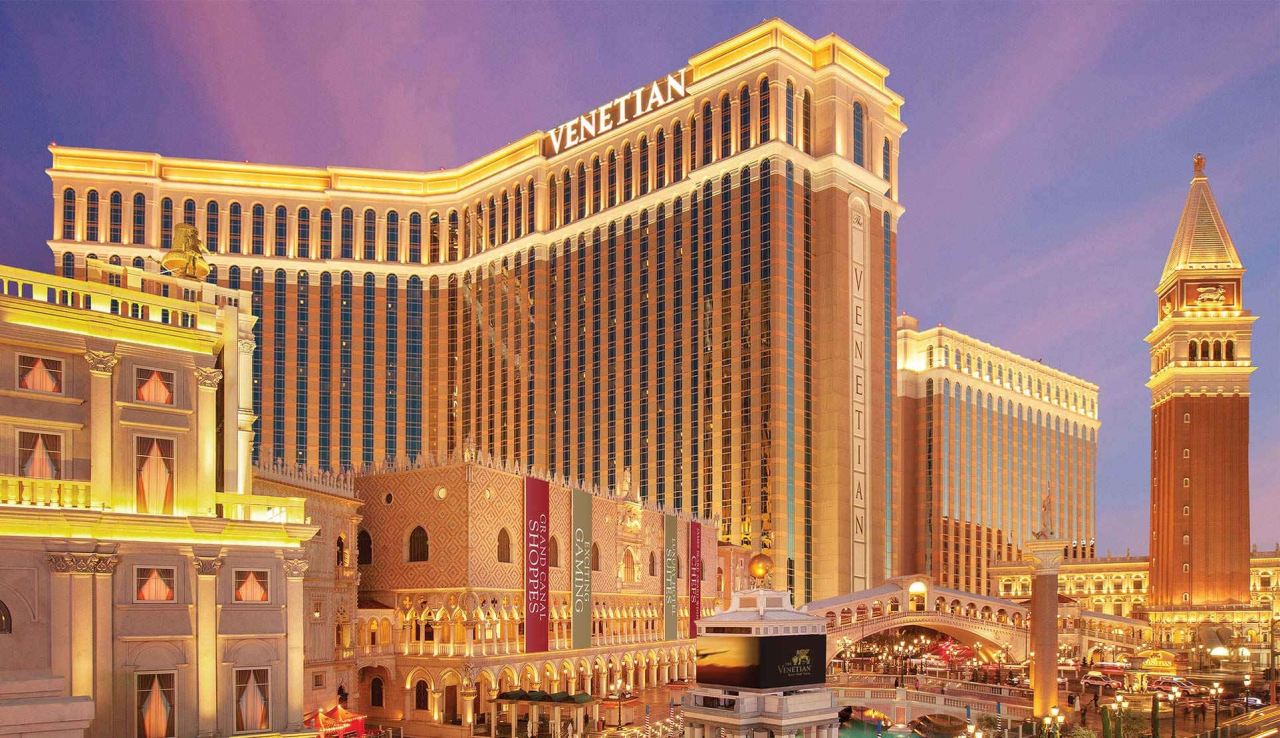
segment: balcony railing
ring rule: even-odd
[[[90,482],[84,481],[37,478],[6,475],[0,475],[0,505],[10,505],[49,508],[89,509],[93,507]]]
[[[67,278],[9,267],[0,267],[0,297],[62,306],[68,308],[116,315],[126,318],[209,332],[217,332],[217,305],[239,302],[236,292],[205,283],[154,274],[139,269],[93,262],[89,280]]]
[[[297,497],[282,497],[267,495],[248,495],[232,493],[216,493],[215,501],[221,508],[223,517],[227,519],[295,524],[308,523],[305,513],[305,498]]]

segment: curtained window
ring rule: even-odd
[[[175,580],[175,569],[166,567],[137,567],[135,571],[135,580],[136,602],[171,602],[175,600],[174,584]]]
[[[264,570],[236,570],[234,580],[234,601],[239,602],[247,602],[256,603],[269,601],[269,585],[268,572]]]
[[[251,732],[265,730],[270,728],[269,673],[268,669],[235,669],[235,701],[236,709],[235,732]]]
[[[34,391],[56,393],[62,394],[63,390],[63,364],[60,360],[38,357],[18,355],[19,388]]]
[[[173,389],[174,385],[174,372],[151,369],[138,368],[135,373],[136,401],[156,404],[173,405],[174,401]]]
[[[48,479],[60,479],[62,475],[62,436],[58,434],[22,431],[18,433],[18,462],[21,476]]]
[[[171,673],[136,673],[137,738],[172,738],[176,736],[175,727],[175,675]]]
[[[174,440],[141,436],[136,438],[135,451],[135,471],[136,477],[137,511],[143,514],[173,514],[174,496]]]

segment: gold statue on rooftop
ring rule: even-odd
[[[211,268],[204,256],[207,252],[195,226],[187,223],[176,223],[174,227],[172,247],[161,259],[161,266],[174,276],[202,281],[207,277]]]

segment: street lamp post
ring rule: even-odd
[[[1171,738],[1176,738],[1176,733],[1177,725],[1176,721],[1177,715],[1177,701],[1180,694],[1180,690],[1178,687],[1174,687],[1171,692]]]
[[[1217,737],[1219,728],[1219,712],[1220,696],[1223,690],[1219,682],[1214,682],[1209,692],[1213,695],[1214,701],[1214,733]]]
[[[623,708],[622,695],[622,689],[623,683],[621,679],[618,679],[615,683],[615,690],[618,708],[618,715],[617,724],[620,730],[622,726],[622,712]]]
[[[1248,713],[1250,709],[1250,703],[1249,699],[1251,694],[1251,675],[1245,675],[1243,682],[1245,692],[1244,696],[1245,712]]]
[[[1117,694],[1113,706],[1117,718],[1116,722],[1117,726],[1117,730],[1116,734],[1117,738],[1123,738],[1124,728],[1124,718],[1128,704],[1125,698],[1122,694]]]

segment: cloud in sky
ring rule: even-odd
[[[47,269],[50,213],[47,142],[276,163],[422,169],[456,166],[537,129],[546,129],[674,68],[692,55],[775,14],[814,36],[838,33],[891,68],[890,85],[907,98],[899,177],[907,213],[900,224],[899,305],[929,325],[940,322],[1101,384],[1103,421],[1098,476],[1100,547],[1144,551],[1147,500],[1148,406],[1145,334],[1153,318],[1152,290],[1175,227],[1195,150],[1205,150],[1215,193],[1246,264],[1246,301],[1256,313],[1253,415],[1254,540],[1269,546],[1280,534],[1280,268],[1280,8],[1266,3],[1114,3],[1080,1],[1049,3],[518,3],[435,2],[0,4],[0,224],[0,262]]]

